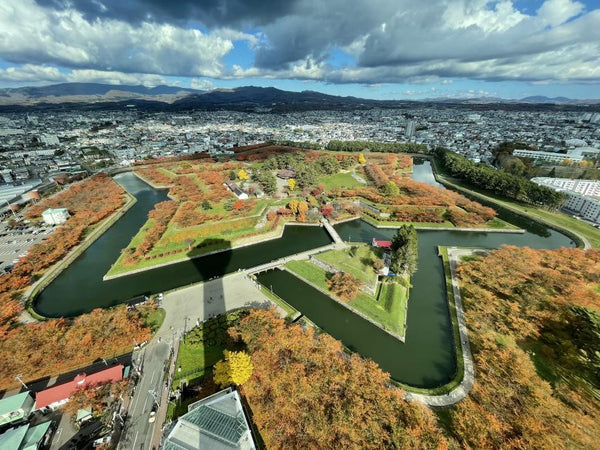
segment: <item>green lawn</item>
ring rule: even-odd
[[[389,316],[392,323],[404,323],[407,311],[408,295],[408,288],[400,282],[388,282],[390,281],[382,283],[378,299],[378,304],[383,305]]]
[[[501,219],[497,218],[496,218],[487,222],[483,227],[493,229],[517,229],[519,228]]]
[[[364,185],[353,178],[351,173],[338,173],[336,174],[323,176],[318,179],[318,184],[323,184],[326,190],[328,190],[339,187],[348,188],[360,187]]]
[[[402,284],[398,284],[397,288],[386,287],[383,295],[379,295],[379,301],[365,292],[361,290],[357,296],[352,300],[348,302],[336,299],[345,304],[380,324],[383,329],[388,330],[403,337],[405,330],[405,322],[406,306],[408,299],[408,290]],[[313,264],[307,261],[292,261],[286,264],[286,268],[293,273],[317,286],[323,290],[329,292],[327,284],[327,272]],[[331,298],[335,298],[331,293]]]
[[[413,225],[416,229],[423,228],[455,228],[454,224],[448,221],[440,223],[418,222],[402,222],[398,221],[378,220],[371,217],[365,214],[361,214],[361,219],[375,226],[382,226],[399,227],[402,225]]]
[[[159,329],[162,324],[164,320],[166,315],[166,311],[162,308],[149,309],[142,310],[142,317],[145,325],[151,327],[153,334]]]
[[[373,267],[373,260],[377,258],[381,258],[381,250],[365,244],[363,245],[355,245],[348,249],[342,250],[332,250],[315,255],[317,258],[342,270],[353,275],[365,283],[370,284],[374,282],[377,276]]]
[[[186,379],[190,382],[204,376],[206,370],[211,367],[223,357],[223,353],[224,347],[217,345],[208,346],[201,344],[190,345],[180,340],[178,356],[176,364],[175,375],[175,379]],[[178,370],[181,366],[181,371]]]

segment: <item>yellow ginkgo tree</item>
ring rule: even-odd
[[[250,377],[252,375],[253,367],[251,359],[249,355],[243,351],[237,352],[225,350],[224,353],[224,359],[216,363],[214,367],[214,373],[213,377],[215,382],[222,387],[225,387],[231,385],[241,385],[247,381]]]
[[[249,179],[249,175],[248,174],[244,169],[240,169],[237,174],[239,180],[244,181],[245,181]]]

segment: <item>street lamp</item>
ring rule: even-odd
[[[16,217],[15,211],[10,208],[11,204],[7,201],[9,200],[4,199],[4,201],[8,207],[8,208],[12,213],[13,217]]]
[[[29,389],[27,385],[23,382],[21,376],[22,378],[22,374],[18,374],[20,375],[16,375],[15,378],[17,380],[22,384],[25,389]]]
[[[185,316],[184,321],[184,325],[183,340],[185,344],[187,328],[187,324],[188,316]]]

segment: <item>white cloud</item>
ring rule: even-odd
[[[408,0],[293,0],[281,11],[274,2],[254,1],[261,8],[258,13],[245,2],[233,2],[245,11],[245,30],[231,28],[237,21],[216,21],[213,31],[205,32],[189,28],[181,21],[148,22],[139,18],[139,10],[134,10],[137,20],[126,21],[128,8],[118,9],[119,0],[96,0],[95,10],[103,13],[92,17],[74,8],[88,3],[69,0],[62,1],[63,8],[41,7],[32,0],[4,0],[0,5],[0,57],[21,66],[0,71],[0,78],[27,81],[84,78],[130,83],[127,76],[144,83],[158,83],[168,75],[190,77],[190,85],[204,88],[209,82],[203,78],[234,79],[255,77],[318,80],[334,83],[359,83],[370,85],[379,83],[446,84],[457,78],[484,80],[520,80],[528,82],[573,82],[600,83],[600,8],[586,12],[583,4],[575,0],[546,0],[537,11],[526,13],[516,7],[514,0],[430,0],[423,2]],[[223,59],[240,40],[255,50],[255,65],[247,68],[236,65],[227,71]],[[328,64],[330,54],[341,50],[358,62],[354,65],[343,59],[343,66]],[[190,7],[188,20],[194,21],[199,9]],[[51,66],[66,67],[72,71],[66,75]],[[182,12],[170,3],[163,3],[172,12]]]
[[[193,89],[204,90],[211,90],[215,88],[214,84],[209,80],[203,79],[199,79],[193,78],[190,83],[190,87]]]
[[[169,75],[200,76],[219,76],[224,67],[221,59],[234,47],[231,41],[217,35],[204,34],[198,30],[182,28],[167,24],[145,23],[136,26],[117,20],[97,19],[92,22],[87,21],[81,13],[72,9],[57,11],[40,7],[32,0],[19,0],[0,2],[0,55],[3,59],[18,63],[51,64],[74,68]]]
[[[146,74],[126,73],[114,71],[104,71],[85,69],[78,69],[66,72],[61,72],[57,68],[49,66],[25,64],[19,67],[9,67],[5,69],[0,69],[0,80],[12,83],[37,82],[53,83],[66,82],[80,82],[101,83],[119,85],[123,84],[132,85],[137,85],[141,84],[146,86],[151,87],[167,83],[166,79],[160,75]]]
[[[539,9],[536,15],[547,24],[553,27],[560,25],[581,13],[585,6],[580,2],[568,0],[546,0]]]
[[[9,67],[5,69],[0,69],[0,80],[11,82],[37,82],[41,81],[62,82],[66,81],[65,74],[61,73],[58,69],[54,67],[26,64],[20,67]]]

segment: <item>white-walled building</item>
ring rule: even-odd
[[[530,180],[540,185],[541,185],[553,188],[556,190],[569,190],[583,195],[592,196],[600,196],[600,181],[594,180],[584,180],[564,178],[536,177]]]
[[[53,209],[49,208],[42,213],[42,217],[45,223],[51,225],[56,225],[65,223],[69,217],[69,211],[65,208],[59,208]]]
[[[572,191],[565,191],[565,193],[569,194],[569,199],[564,203],[563,207],[568,210],[573,212],[579,215],[583,218],[600,225],[600,199],[582,195]]]
[[[528,158],[550,162],[561,163],[566,159],[568,159],[574,162],[580,162],[583,160],[583,156],[574,154],[565,154],[549,152],[539,151],[526,150],[522,149],[515,149],[513,152],[513,156]]]

